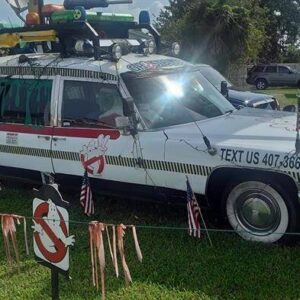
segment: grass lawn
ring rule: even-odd
[[[296,99],[297,101],[296,94],[300,92],[299,89],[295,88],[292,88],[281,87],[277,88],[269,88],[264,91],[261,92],[265,93],[270,94],[276,97],[277,99],[280,103],[281,107],[285,106],[286,105],[292,104],[296,105],[297,103]]]
[[[300,299],[300,246],[286,247],[275,245],[270,246],[245,242],[234,234],[216,233],[211,235],[215,247],[210,247],[206,238],[198,240],[189,237],[185,231],[179,230],[162,230],[138,227],[137,231],[144,258],[142,265],[137,261],[131,236],[128,232],[125,242],[128,263],[134,282],[130,287],[125,287],[123,277],[116,279],[113,273],[111,262],[107,254],[107,299],[180,299],[184,300],[193,299]],[[30,256],[26,258],[22,244],[22,228],[18,227],[18,240],[22,258],[20,275],[16,270],[10,271],[7,267],[2,238],[0,236],[0,299],[50,299],[50,271],[36,263],[33,257],[32,243],[30,239]],[[186,212],[184,207],[161,205],[98,197],[96,206],[97,214],[94,219],[115,223],[122,222],[129,224],[150,224],[160,226],[186,226]],[[70,224],[70,232],[76,235],[76,243],[70,252],[70,271],[71,281],[60,278],[61,299],[101,299],[99,292],[92,286],[88,238],[88,226],[80,224]],[[28,187],[20,190],[6,189],[0,192],[0,213],[14,213],[31,216],[33,194]],[[69,195],[64,198],[76,200],[70,209],[70,218],[74,220],[91,221],[83,215],[77,201],[78,195]],[[29,220],[28,229],[32,225]],[[33,231],[29,230],[30,237]]]

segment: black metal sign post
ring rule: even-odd
[[[75,243],[74,236],[69,236],[69,215],[67,209],[69,203],[63,200],[61,195],[58,190],[57,185],[53,184],[46,184],[38,191],[36,191],[36,197],[33,201],[34,243],[34,250],[37,262],[51,269],[51,282],[52,300],[59,300],[59,273],[64,274],[68,280],[69,278],[69,246],[71,246]],[[54,244],[55,251],[53,251],[53,246]]]
[[[59,274],[56,270],[52,269],[51,270],[51,277],[52,293],[52,300],[59,300]]]

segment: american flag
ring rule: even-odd
[[[189,231],[189,235],[195,237],[199,238],[201,237],[200,218],[201,211],[194,193],[192,190],[189,180],[187,179],[186,184],[187,182],[187,207],[188,217]]]
[[[94,213],[94,203],[88,175],[87,171],[86,169],[83,178],[82,186],[81,188],[80,203],[84,209],[84,213],[89,216],[93,215]]]

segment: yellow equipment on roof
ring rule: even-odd
[[[42,31],[35,31],[10,33],[6,33],[0,34],[0,48],[10,48],[14,47],[23,42],[52,42],[56,41],[57,37],[57,32],[54,30],[46,30]]]

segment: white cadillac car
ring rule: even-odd
[[[93,188],[120,194],[149,195],[166,200],[184,195],[186,188],[185,179],[188,175],[194,193],[207,197],[209,205],[224,212],[233,228],[246,239],[273,243],[284,237],[284,233],[297,230],[300,212],[298,198],[300,158],[295,152],[296,130],[296,115],[288,113],[247,108],[237,110],[201,75],[197,68],[178,59],[155,55],[128,54],[117,62],[106,60],[97,61],[92,58],[72,58],[60,59],[59,54],[27,54],[28,62],[23,62],[24,57],[8,56],[0,58],[0,123],[0,175],[32,179],[41,179],[40,173],[54,173],[57,181],[64,184],[71,183],[78,188],[85,168],[91,177]]]

